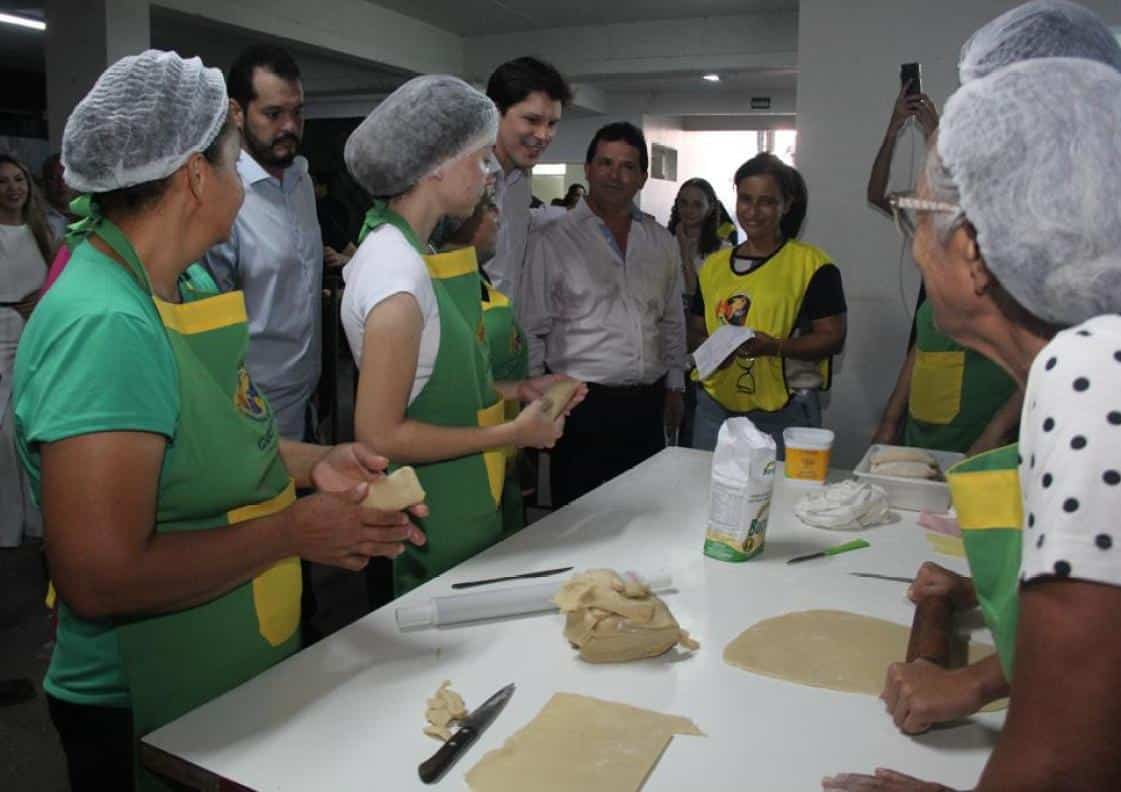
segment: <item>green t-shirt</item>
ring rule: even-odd
[[[164,329],[150,296],[122,266],[85,243],[76,249],[64,272],[38,305],[21,338],[14,371],[13,394],[17,447],[23,465],[30,477],[35,498],[40,499],[40,445],[88,433],[110,431],[143,431],[174,437],[179,408],[178,370]],[[85,620],[78,617],[60,599],[57,641],[44,684],[45,690],[57,698],[79,704],[128,707],[130,702],[113,626],[109,620]]]

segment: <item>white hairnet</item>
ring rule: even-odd
[[[351,174],[372,196],[387,197],[402,194],[439,166],[461,155],[493,143],[497,135],[499,113],[492,101],[484,94],[458,78],[445,75],[428,75],[412,79],[400,87],[376,107],[348,138],[344,152],[346,165]]]
[[[1098,61],[1121,71],[1121,46],[1100,17],[1085,7],[1066,0],[1033,0],[1004,13],[977,30],[962,47],[958,65],[960,83],[964,84],[1009,64],[1034,58],[1053,57],[1083,58]]]
[[[977,242],[989,268],[1015,300],[1035,316],[1059,325],[1074,324],[1100,314],[1121,311],[1121,115],[1121,73],[1095,61],[1071,58],[1025,60],[963,85],[948,101],[938,131],[937,152],[960,194],[960,205],[977,232]]]
[[[224,79],[219,69],[205,67],[199,57],[184,59],[175,53],[149,49],[140,55],[123,57],[107,69],[70,115],[64,129],[61,156],[67,185],[80,192],[106,192],[164,178],[179,168],[191,154],[204,150],[213,142],[224,123],[229,108]]]

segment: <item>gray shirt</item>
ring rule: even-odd
[[[494,257],[487,263],[484,268],[494,287],[516,303],[520,297],[521,276],[524,265],[530,221],[531,184],[529,175],[520,169],[514,168],[508,172],[499,172],[495,182],[495,196],[499,211],[499,227]]]
[[[234,224],[229,241],[211,248],[202,261],[223,291],[244,290],[249,323],[250,341],[246,364],[254,383],[264,392],[274,412],[281,436],[298,440],[304,435],[304,413],[318,382],[321,368],[321,302],[323,249],[312,184],[306,159],[300,156],[283,172],[281,181],[273,177],[245,151],[241,152],[236,166],[245,188],[245,199]]]

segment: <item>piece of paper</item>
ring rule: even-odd
[[[905,660],[910,634],[909,627],[885,620],[854,613],[830,610],[811,610],[785,614],[756,623],[728,644],[724,651],[725,662],[748,671],[805,685],[840,691],[878,695],[883,691],[888,665]],[[956,668],[982,659],[996,652],[991,645],[968,642],[955,637],[951,644],[951,667]],[[986,706],[985,711],[1004,708],[1007,702],[1002,700]]]
[[[744,343],[754,337],[755,333],[751,328],[732,325],[723,325],[708,337],[692,354],[700,378],[705,379],[712,375],[729,356]]]
[[[688,718],[663,714],[618,703],[567,693],[556,693],[531,722],[510,737],[501,748],[489,752],[467,773],[466,780],[472,792],[571,792],[637,792],[675,734],[704,735]]]

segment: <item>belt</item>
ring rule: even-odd
[[[603,390],[607,391],[624,392],[639,392],[657,389],[664,389],[665,385],[666,376],[664,375],[651,383],[645,384],[623,385],[617,385],[593,383],[587,383],[589,391]]]

